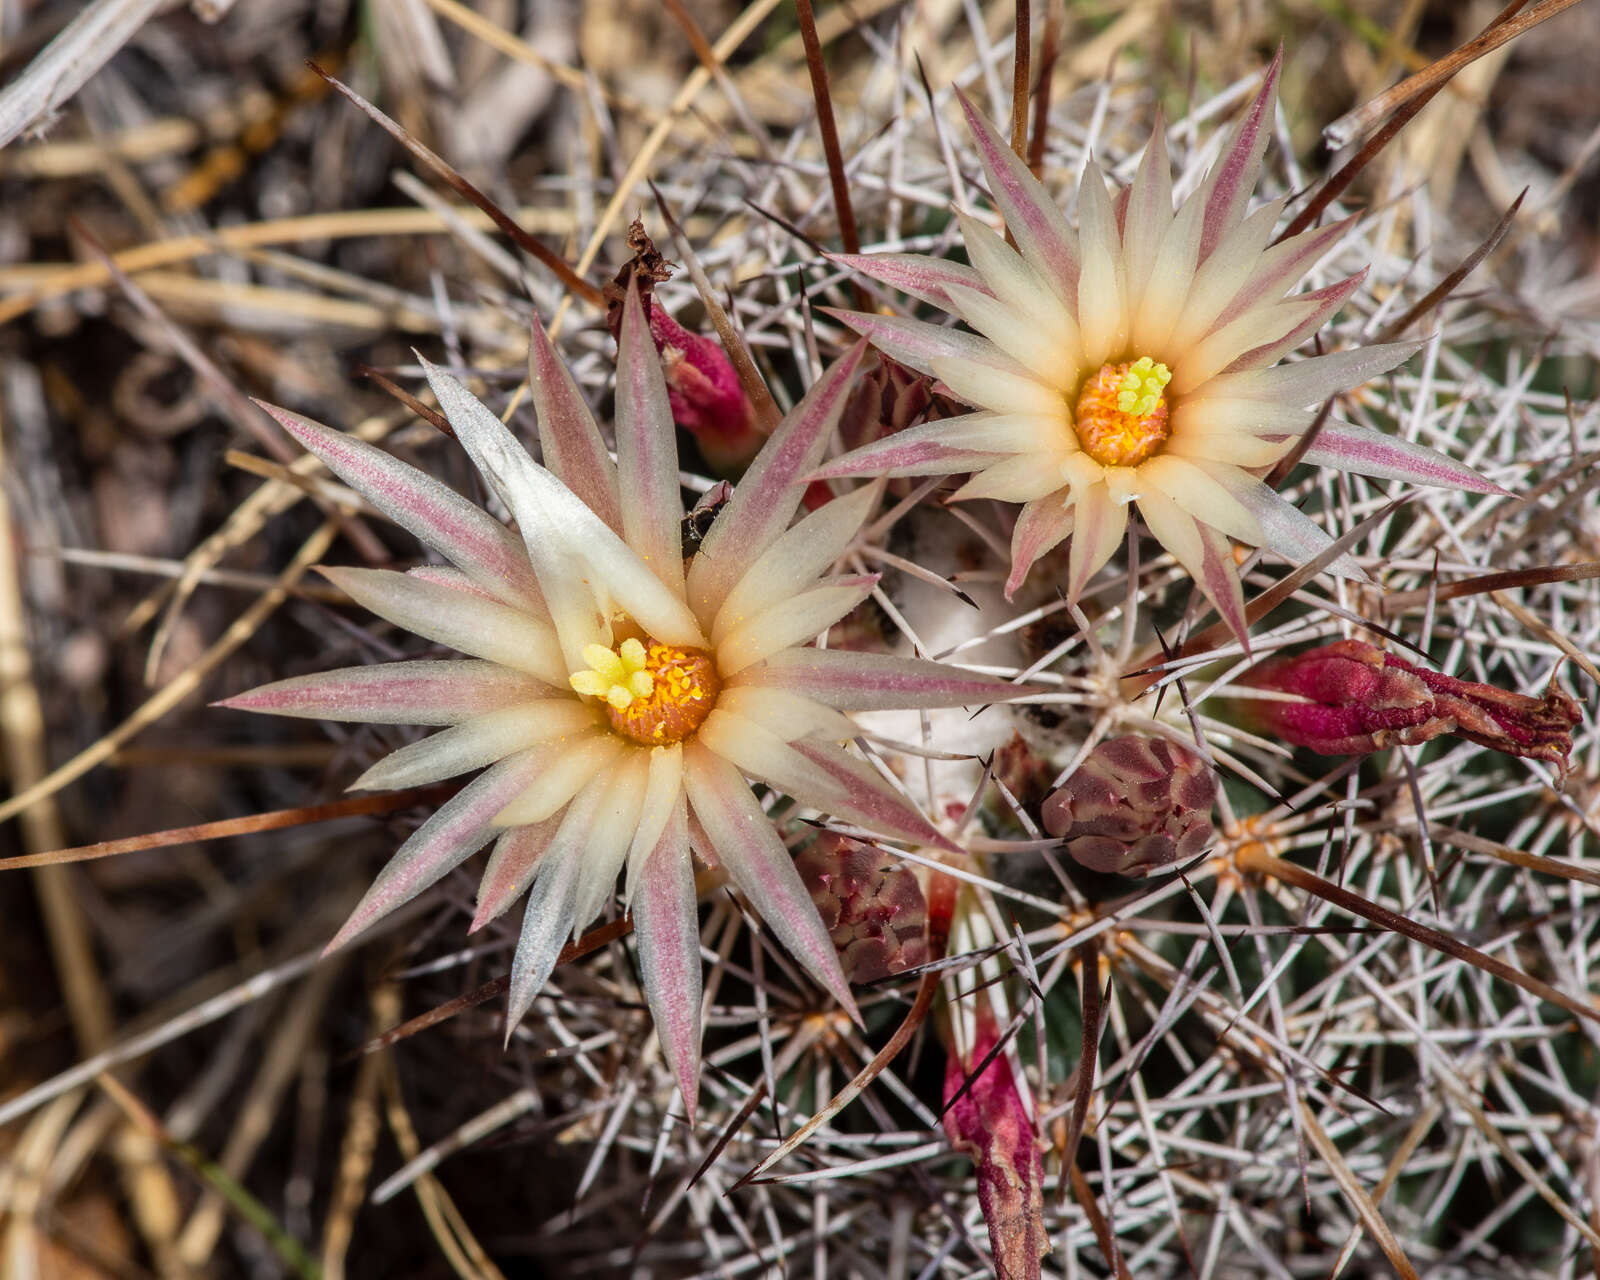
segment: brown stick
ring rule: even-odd
[[[811,0],[796,0],[796,9],[810,77],[837,216],[841,243],[847,254],[857,254],[860,250],[859,233],[850,197],[831,99],[826,68],[824,63]],[[867,310],[871,301],[861,284],[853,282],[857,309]]]
[[[1028,159],[1028,99],[1030,87],[1031,27],[1031,0],[1015,0],[1015,35],[1011,145],[1018,158],[1026,163]]]

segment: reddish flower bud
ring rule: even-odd
[[[1019,1093],[1006,1052],[997,1053],[963,1094],[969,1073],[988,1056],[999,1039],[995,1023],[986,1005],[980,1004],[976,1041],[965,1058],[951,1051],[947,1060],[943,1091],[946,1108],[942,1122],[952,1145],[975,1161],[978,1202],[988,1227],[996,1272],[1000,1280],[1031,1280],[1041,1275],[1040,1260],[1051,1248],[1042,1222],[1042,1164],[1031,1117]]]
[[[1102,741],[1060,788],[1043,805],[1042,816],[1046,831],[1061,838],[1073,859],[1090,870],[1133,877],[1199,855],[1214,835],[1211,817],[1217,786],[1214,772],[1196,752],[1164,739],[1131,735]]]
[[[1296,695],[1305,701],[1242,701],[1237,704],[1255,727],[1322,754],[1361,754],[1398,744],[1418,744],[1449,733],[1508,754],[1551,761],[1564,776],[1569,766],[1572,730],[1582,721],[1579,705],[1553,682],[1540,699],[1429,671],[1359,640],[1343,640],[1290,657],[1273,658],[1259,664],[1243,678],[1247,685]]]
[[[767,439],[758,426],[757,417],[729,357],[719,343],[710,338],[688,332],[658,304],[650,308],[649,323],[654,343],[662,360],[672,413],[677,424],[694,436],[704,458],[715,471],[726,474],[740,473]]]
[[[832,938],[847,976],[854,983],[868,983],[925,963],[930,959],[927,937],[927,905],[917,876],[908,865],[895,865],[889,856],[863,842],[825,831],[796,857],[796,865]]]

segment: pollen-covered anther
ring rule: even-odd
[[[1082,450],[1102,466],[1133,467],[1156,453],[1170,436],[1170,417],[1164,389],[1173,376],[1167,366],[1146,356],[1131,362],[1104,365],[1082,385],[1075,408],[1075,431]]]
[[[721,686],[712,655],[702,650],[681,648],[630,637],[614,650],[598,644],[585,647],[583,657],[590,667],[569,677],[575,691],[604,700],[611,725],[617,732],[641,744],[656,746],[681,742],[695,732],[715,705]]]

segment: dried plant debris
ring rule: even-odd
[[[0,723],[12,784],[0,888],[0,1234],[18,1274],[609,1276],[1561,1276],[1594,1272],[1600,800],[1600,304],[1593,4],[1234,4],[1156,5],[685,4],[71,5],[48,0],[7,29],[0,149],[0,412],[4,449]]]

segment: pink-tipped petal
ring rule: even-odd
[[[1212,469],[1190,459],[1169,453],[1148,460],[1139,470],[1139,480],[1142,487],[1155,487],[1206,524],[1252,545],[1260,545],[1264,536],[1262,528],[1253,513],[1234,494],[1231,488],[1214,478]]]
[[[1123,275],[1119,239],[1104,179],[1098,166],[1091,161],[1085,168],[1079,191],[1079,232],[1083,257],[1077,292],[1077,313],[1084,364],[1090,370],[1103,364],[1113,352],[1126,345],[1128,338]]]
[[[749,568],[729,591],[709,631],[714,645],[740,626],[786,598],[792,597],[797,588],[812,584],[846,551],[881,494],[882,485],[872,484],[826,503],[780,536]]]
[[[1280,405],[1300,407],[1323,401],[1336,394],[1353,388],[1409,359],[1423,345],[1420,341],[1377,345],[1337,352],[1271,368],[1220,374],[1207,383],[1200,395],[1204,400],[1228,398],[1271,401]]]
[[[787,743],[806,737],[843,744],[860,734],[860,728],[845,715],[813,699],[786,689],[758,684],[726,685],[721,695],[718,706],[767,730]]]
[[[357,490],[383,514],[461,568],[479,586],[506,603],[537,607],[540,596],[531,566],[516,536],[482,509],[438,481],[372,445],[275,406],[259,402],[296,441],[323,461],[335,475]]]
[[[897,793],[870,765],[847,752],[844,748],[813,741],[798,741],[791,746],[794,753],[805,758],[820,771],[807,774],[802,792],[791,792],[796,798],[821,810],[831,812],[878,832],[953,852],[963,852],[932,825],[923,814]],[[822,777],[831,779],[832,787],[823,787]]]
[[[1136,312],[1150,280],[1162,239],[1172,226],[1174,216],[1170,162],[1166,145],[1164,117],[1158,109],[1153,131],[1134,181],[1118,198],[1124,210],[1120,223],[1126,276],[1125,282],[1130,316]]]
[[[536,414],[542,455],[547,468],[618,534],[623,530],[616,465],[612,462],[594,419],[566,364],[555,351],[537,315],[533,321],[529,353],[529,383]]]
[[[552,857],[550,849],[537,863],[536,878],[528,898],[523,925],[513,959],[507,1009],[506,1042],[548,980],[574,924],[577,883],[583,856],[581,841],[566,842]]]
[[[945,290],[953,284],[987,293],[987,287],[978,272],[969,266],[942,259],[918,255],[892,254],[858,255],[828,254],[828,260],[932,305],[948,309],[951,302]]]
[[[891,358],[921,373],[932,374],[934,360],[946,358],[979,363],[1002,369],[1018,367],[986,338],[964,331],[905,318],[822,307],[823,312],[849,327]]]
[[[1227,323],[1252,307],[1278,301],[1325,254],[1330,251],[1357,220],[1353,217],[1306,231],[1267,249],[1258,258],[1246,283],[1224,308],[1217,319],[1217,323]]]
[[[1350,423],[1334,420],[1325,423],[1302,458],[1304,462],[1375,477],[1481,493],[1510,496],[1510,492],[1443,454],[1418,444]]]
[[[631,843],[627,853],[627,870],[624,885],[624,900],[631,900],[635,890],[636,882],[648,856],[661,838],[674,814],[680,807],[683,790],[683,746],[679,743],[650,749],[640,811]]]
[[[1035,562],[1063,541],[1073,531],[1075,514],[1067,502],[1065,490],[1058,491],[1026,503],[1019,513],[1011,540],[1011,567],[1005,587],[1006,600],[1012,600]]]
[[[1201,388],[1211,378],[1227,368],[1248,367],[1243,359],[1248,354],[1278,347],[1287,334],[1294,333],[1308,317],[1313,317],[1323,310],[1324,298],[1311,294],[1286,302],[1248,312],[1229,324],[1207,334],[1186,351],[1182,361],[1174,371],[1168,392],[1179,399]],[[1292,345],[1299,346],[1298,338]]]
[[[644,860],[630,903],[637,941],[640,972],[662,1052],[683,1096],[688,1123],[693,1124],[697,1099],[700,1065],[702,983],[697,903],[683,798],[679,797],[659,839]]]
[[[574,939],[598,914],[613,891],[638,827],[649,767],[649,754],[643,750],[625,753],[611,774],[603,779],[605,792],[587,840],[575,898]]]
[[[1234,466],[1195,460],[1194,464],[1204,470],[1234,496],[1259,523],[1262,535],[1259,545],[1297,564],[1310,560],[1327,548],[1334,541],[1323,529],[1260,480]],[[1351,555],[1343,554],[1327,567],[1327,572],[1358,581],[1368,581],[1368,576]]]
[[[957,94],[978,147],[978,151],[993,198],[1022,254],[1062,296],[1071,296],[1077,285],[1079,268],[1077,239],[1053,197],[1026,167],[996,129],[958,90]]]
[[[696,741],[685,748],[684,777],[689,804],[720,865],[786,948],[859,1025],[860,1017],[831,939],[789,854],[740,772]]]
[[[854,711],[979,706],[1041,691],[1036,688],[1018,685],[942,663],[878,653],[798,648],[775,653],[762,663],[744,670],[733,683],[737,686],[768,686],[793,692],[837,710]]]
[[[537,867],[562,823],[565,814],[558,814],[540,823],[523,825],[505,831],[495,843],[479,886],[477,908],[467,933],[475,933],[506,910],[532,883]]]
[[[681,525],[683,514],[674,423],[662,366],[657,355],[635,282],[630,284],[622,316],[616,382],[616,435],[624,540],[672,591],[681,595],[684,581]]]
[[[819,585],[773,604],[729,632],[716,649],[718,671],[725,680],[751,664],[789,647],[805,643],[820,634],[866,599],[876,585],[879,575],[871,574],[825,580]]]
[[[1074,488],[1074,519],[1072,541],[1070,545],[1066,597],[1069,603],[1076,603],[1092,577],[1109,560],[1126,533],[1127,505],[1113,498],[1104,483]]]
[[[611,767],[626,748],[619,736],[610,732],[598,731],[586,736],[576,736],[564,743],[559,751],[546,751],[548,764],[524,789],[493,816],[496,827],[508,827],[543,821],[564,806]]]
[[[546,686],[520,672],[486,661],[407,661],[315,673],[268,684],[214,704],[231,709],[306,718],[391,724],[451,725],[514,702],[532,699],[548,691]]]
[[[1271,237],[1286,200],[1279,198],[1256,210],[1231,229],[1212,255],[1198,266],[1170,338],[1173,351],[1189,348],[1202,340],[1210,333],[1256,309],[1246,309],[1228,321],[1219,321],[1219,316],[1247,282],[1250,274]]]
[[[551,628],[524,611],[469,593],[393,571],[324,566],[319,572],[364,608],[413,633],[473,656],[522,671],[554,687],[565,687],[568,676]]]
[[[401,748],[376,763],[350,785],[349,790],[394,790],[424,785],[468,772],[539,744],[559,744],[564,738],[595,729],[597,714],[575,698],[547,699],[496,709]]]
[[[424,371],[440,405],[476,465],[516,517],[571,671],[581,669],[582,648],[605,637],[605,622],[587,579],[603,582],[611,603],[625,611],[643,630],[664,643],[699,648],[706,642],[683,598],[671,591],[617,534],[549,471],[535,463],[498,418],[451,375],[422,359]]]
[[[1230,538],[1203,520],[1198,520],[1196,526],[1202,545],[1202,558],[1197,582],[1248,656],[1251,652],[1241,584]]]
[[[1258,178],[1262,159],[1271,134],[1278,78],[1282,63],[1281,48],[1266,71],[1260,90],[1243,117],[1234,128],[1221,156],[1207,177],[1196,197],[1204,200],[1205,212],[1200,245],[1200,261],[1206,259],[1228,231],[1241,217]]]
[[[439,880],[483,846],[493,834],[492,819],[507,801],[530,782],[544,761],[535,750],[502,761],[480,775],[437,810],[412,834],[389,861],[326,950],[334,951]]]
[[[1044,423],[1033,429],[1022,426],[1023,419],[984,412],[920,424],[874,441],[823,465],[809,477],[812,481],[860,476],[902,476],[955,474],[988,466],[1020,448],[1034,448],[1035,436],[1042,436]]]
[[[1310,304],[1294,325],[1278,340],[1244,352],[1227,366],[1227,371],[1269,367],[1297,348],[1319,330],[1336,313],[1363,282],[1367,273],[1364,269],[1356,275],[1334,285],[1300,295],[1288,302],[1276,304],[1273,310],[1288,316],[1293,314],[1290,308]]]
[[[796,407],[787,414],[740,480],[731,499],[721,511],[689,569],[687,591],[697,613],[709,621],[751,565],[788,527],[804,493],[803,479],[816,468],[835,431],[866,347],[860,342],[828,368]]]

